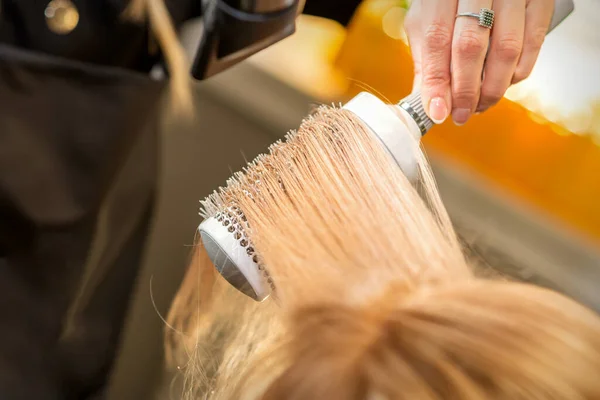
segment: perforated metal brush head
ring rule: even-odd
[[[198,228],[203,244],[209,257],[220,274],[233,286],[248,296],[258,301],[266,299],[274,288],[272,281],[259,259],[247,234],[248,224],[245,217],[240,209],[234,206],[205,219]]]

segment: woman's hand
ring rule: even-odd
[[[415,86],[421,90],[425,109],[434,122],[441,123],[451,114],[455,123],[459,125],[466,123],[473,113],[485,111],[500,100],[510,85],[525,79],[531,73],[550,24],[554,9],[554,0],[414,0],[405,22],[415,66]],[[479,13],[481,8],[493,9],[495,13],[495,21],[492,30],[479,26],[477,18],[465,17],[456,17],[458,13]],[[482,70],[485,78],[482,83]]]

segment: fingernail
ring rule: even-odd
[[[467,122],[471,115],[471,109],[461,108],[453,110],[452,115],[453,120],[455,124],[459,126],[463,125]]]
[[[435,124],[440,124],[444,122],[448,116],[448,109],[446,103],[444,99],[440,97],[436,97],[431,100],[429,106],[429,115]]]

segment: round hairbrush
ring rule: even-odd
[[[241,209],[222,200],[219,195],[203,201],[204,208],[203,213],[205,220],[199,226],[200,235],[209,257],[221,275],[236,288],[253,299],[263,301],[276,288],[273,282],[250,240],[248,223]],[[370,93],[360,93],[341,108],[351,112],[365,124],[390,155],[409,180],[414,182],[418,177],[418,166],[416,155],[420,140],[434,125],[433,121],[428,117],[423,106],[420,93],[414,92],[396,105],[388,105]],[[549,30],[553,29],[569,15],[574,9],[572,0],[555,0],[555,12]]]

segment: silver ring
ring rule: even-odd
[[[492,29],[494,21],[495,14],[493,10],[485,8],[481,8],[480,13],[471,13],[467,12],[463,13],[458,13],[455,18],[462,17],[470,17],[478,19],[478,24],[483,27],[488,29]]]

